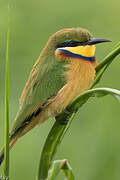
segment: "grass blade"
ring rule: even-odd
[[[7,42],[6,57],[6,72],[5,87],[5,158],[4,173],[4,179],[7,180],[9,179],[9,29],[8,32]]]

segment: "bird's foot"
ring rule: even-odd
[[[62,125],[66,125],[68,123],[69,119],[70,118],[67,118],[63,121],[61,121],[57,118],[60,116],[56,116],[55,118],[57,122],[58,122]]]
[[[68,123],[69,119],[69,117],[67,117],[64,121],[60,121],[58,117],[60,116],[56,116],[55,118],[57,122],[58,122],[62,125],[66,125]],[[65,108],[64,112],[67,116],[68,115],[71,113],[66,109]]]
[[[64,109],[64,113],[68,115],[69,114],[71,113],[66,109]]]

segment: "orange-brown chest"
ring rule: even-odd
[[[68,65],[68,69],[69,69],[66,74],[67,83],[68,89],[70,88],[72,98],[76,98],[76,96],[80,95],[82,92],[90,88],[91,85],[94,79],[95,73],[95,66],[94,68],[95,62],[93,65],[91,62],[80,59],[74,59],[76,60],[72,60],[70,64]]]
[[[65,74],[65,79],[66,77],[67,82],[63,87],[57,94],[52,101],[51,107],[56,111],[59,113],[65,109],[68,105],[69,104],[83,92],[91,87],[93,81],[95,76],[95,67],[97,64],[97,62],[95,62],[92,64],[91,62],[82,60],[83,59],[76,59],[72,60],[71,58],[69,66],[67,64],[68,70]]]

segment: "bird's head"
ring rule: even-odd
[[[72,28],[68,29],[64,29],[57,32],[53,35],[51,37],[49,40],[50,41],[52,41],[54,47],[55,53],[55,54],[58,58],[62,60],[69,59],[69,57],[77,58],[81,58],[85,60],[92,61],[96,60],[95,59],[95,44],[101,43],[104,42],[110,42],[110,40],[98,38],[93,38],[89,31],[85,30],[87,29],[77,28]]]

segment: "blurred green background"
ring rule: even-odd
[[[19,104],[19,99],[23,88],[31,70],[33,65],[38,57],[42,48],[44,47],[50,35],[62,28],[75,27],[83,27],[91,31],[95,37],[107,38],[113,40],[113,42],[99,45],[97,45],[96,52],[96,56],[99,62],[111,51],[114,46],[120,39],[120,25],[119,21],[120,13],[120,0],[103,0],[99,1],[93,0],[84,1],[76,0],[63,0],[59,1],[55,0],[33,0],[19,0],[21,1],[13,0],[10,1],[10,13],[8,14],[8,1],[4,0],[0,0],[0,146],[2,147],[4,136],[3,138],[4,122],[4,90],[5,68],[5,57],[8,21],[8,16],[10,20],[10,52],[9,56],[10,64],[10,124],[14,120]],[[90,99],[88,103],[83,106],[77,114],[71,126],[57,152],[55,159],[60,159],[67,158],[72,166],[76,179],[77,180],[120,180],[120,104],[113,98],[107,95],[107,97],[95,99]],[[41,151],[47,135],[55,119],[53,119],[34,129],[29,133],[20,139],[14,147],[10,154],[10,180],[16,180],[27,179],[32,180],[36,178]],[[98,87],[110,87],[120,89],[120,57],[117,57],[105,74]],[[0,168],[0,176],[2,173],[4,168]],[[58,176],[59,180],[63,179],[63,176]]]

